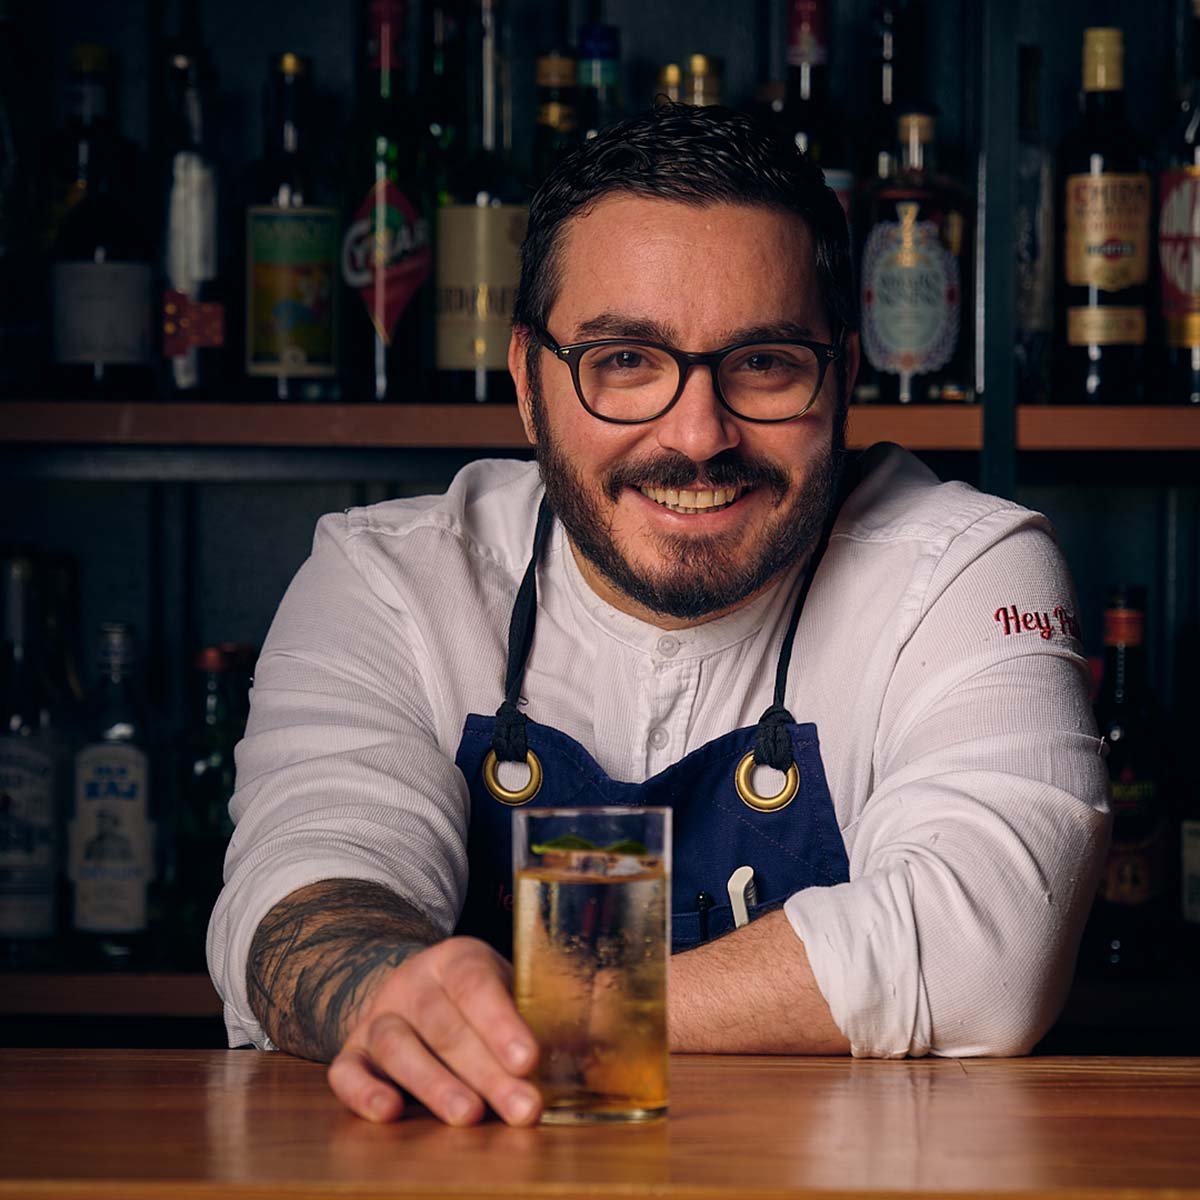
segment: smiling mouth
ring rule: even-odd
[[[642,495],[674,512],[686,514],[711,513],[727,508],[737,501],[743,493],[742,487],[691,490],[643,486],[638,489]]]

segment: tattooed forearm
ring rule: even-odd
[[[400,964],[411,954],[439,940],[440,935],[414,907],[378,883],[349,880],[330,880],[301,888],[273,907],[261,921],[252,941],[246,970],[250,1007],[276,1046],[304,1057],[327,1062],[338,1053],[356,1013],[380,974]]]

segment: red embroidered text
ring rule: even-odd
[[[1048,640],[1058,631],[1063,637],[1079,639],[1080,629],[1072,612],[1061,605],[1054,607],[1053,612],[1021,611],[1015,604],[995,610],[994,619],[1001,626],[1005,636],[1027,632],[1037,632],[1043,640]]]

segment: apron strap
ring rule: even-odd
[[[527,753],[526,732],[526,716],[517,707],[526,659],[532,643],[537,605],[536,572],[552,523],[551,512],[544,497],[539,506],[531,556],[520,585],[510,618],[504,700],[497,711],[493,731],[492,748],[500,762],[525,762]]]

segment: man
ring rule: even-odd
[[[393,1120],[411,1094],[449,1123],[474,1123],[490,1108],[512,1125],[537,1120],[536,1046],[509,998],[509,806],[527,801],[536,759],[539,803],[671,802],[676,825],[669,1025],[675,1051],[968,1055],[1027,1053],[1061,1007],[1107,830],[1105,773],[1089,709],[1068,576],[1043,517],[934,476],[898,447],[845,456],[841,430],[858,360],[845,222],[818,172],[787,142],[732,111],[667,106],[634,118],[585,146],[540,191],[532,204],[509,361],[537,465],[492,461],[467,466],[443,496],[396,501],[325,518],[262,650],[232,812],[237,823],[208,949],[232,1037],[330,1062],[330,1086],[355,1113]],[[754,868],[760,904],[734,933],[724,884],[740,864]]]

